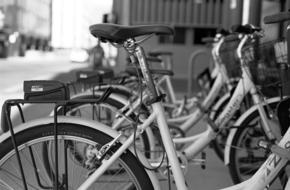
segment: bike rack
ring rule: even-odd
[[[20,105],[28,104],[54,104],[54,124],[53,129],[54,133],[55,163],[55,174],[53,182],[56,187],[50,187],[44,186],[41,182],[39,177],[37,173],[36,165],[34,160],[33,151],[29,151],[32,158],[32,163],[34,167],[34,171],[36,175],[36,179],[40,187],[44,189],[52,189],[57,190],[59,189],[58,180],[59,173],[58,168],[58,146],[57,142],[58,136],[58,115],[65,115],[66,109],[67,106],[71,106],[75,104],[82,103],[97,104],[105,100],[111,94],[112,90],[111,88],[108,88],[99,99],[88,99],[66,100],[34,100],[14,99],[6,100],[3,105],[3,123],[8,126],[1,126],[6,128],[2,131],[10,131],[12,143],[15,151],[19,169],[21,177],[23,184],[24,190],[28,190],[28,186],[27,186],[25,174],[21,159],[18,148],[17,140],[15,135],[11,117],[11,112],[10,114],[11,107],[15,106],[18,108],[22,122],[25,123],[25,119],[24,116],[23,111]],[[58,113],[59,108],[63,107],[63,113]],[[65,187],[68,187],[67,180],[66,182],[59,185],[65,185]],[[67,174],[67,163],[65,163],[65,170]]]
[[[207,49],[200,49],[196,51],[191,54],[189,59],[188,66],[188,78],[187,76],[188,84],[187,82],[188,86],[187,91],[188,97],[191,97],[192,95],[192,85],[193,77],[195,77],[193,71],[194,66],[196,65],[196,61],[199,56],[206,55],[211,56],[210,51]],[[210,59],[209,66],[212,62],[212,59]]]

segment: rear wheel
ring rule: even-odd
[[[58,184],[59,189],[65,189],[66,185],[70,189],[77,189],[88,177],[93,172],[118,149],[119,143],[113,147],[105,156],[103,162],[97,159],[92,152],[97,152],[104,145],[112,140],[110,136],[98,130],[74,124],[66,124],[60,123],[58,126],[58,168],[59,176],[57,180],[51,176],[54,175],[46,171],[44,164],[44,158],[42,152],[43,144],[51,145],[53,148],[55,144],[54,139],[53,124],[42,125],[27,129],[16,134],[17,143],[28,189],[39,189],[52,188],[54,184]],[[112,189],[153,189],[152,184],[147,174],[144,169],[139,163],[130,151],[125,151],[107,171],[114,169],[115,173],[106,172],[94,182],[90,189],[103,189],[107,190]],[[0,185],[1,189],[25,189],[20,174],[15,152],[10,137],[1,143],[2,146],[0,154]],[[55,163],[55,153],[49,159]],[[76,148],[71,149],[72,145]],[[117,168],[120,172],[116,172]]]

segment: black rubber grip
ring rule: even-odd
[[[215,43],[216,41],[214,37],[205,37],[200,40],[204,43]]]
[[[147,54],[150,56],[154,56],[157,57],[155,56],[166,55],[170,55],[170,56],[174,53],[167,51],[152,51]]]
[[[290,12],[279,12],[281,13],[271,15],[264,17],[264,23],[267,24],[277,23],[284,22],[290,20]]]
[[[224,42],[229,42],[236,41],[240,40],[240,34],[231,34],[225,37],[224,38]]]

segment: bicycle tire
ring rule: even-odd
[[[68,163],[67,176],[61,174],[65,174],[64,160],[59,159],[66,157],[61,155],[68,151],[65,150],[64,142],[68,140],[72,141],[77,144],[83,149],[84,153],[91,147],[98,148],[112,140],[112,137],[99,130],[77,124],[61,123],[58,124],[59,166],[59,173],[58,184],[63,184],[62,182],[67,178],[69,188],[76,189],[91,172],[88,168],[83,165],[77,164],[72,155],[68,152]],[[52,181],[46,176],[48,175],[44,169],[39,165],[43,162],[40,154],[37,153],[41,151],[41,144],[53,141],[54,136],[53,127],[54,123],[47,124],[34,126],[23,130],[15,134],[22,163],[24,167],[24,171],[29,189],[45,189],[37,183],[35,176],[36,172],[39,175],[41,182],[45,186],[53,186]],[[121,175],[113,176],[107,176],[103,175],[100,180],[96,181],[93,185],[98,187],[98,189],[105,189],[116,188],[121,189],[126,181],[128,186],[136,185],[135,189],[154,189],[148,175],[135,157],[130,151],[125,151],[118,159],[117,166],[122,167],[122,171]],[[1,168],[0,173],[1,179],[0,186],[4,187],[5,183],[8,184],[11,189],[24,189],[18,168],[17,161],[14,157],[15,153],[11,138],[7,138],[1,142],[0,163]],[[112,148],[107,156],[109,157],[120,145],[118,142],[117,145]],[[34,168],[32,158],[36,159],[36,168]],[[94,167],[97,168],[99,163],[94,160]],[[30,147],[33,153],[32,155],[29,151]],[[83,158],[87,158],[85,153]],[[112,180],[105,184],[109,179]]]
[[[257,110],[248,116],[237,129],[237,130],[233,138],[232,144],[230,145],[229,162],[228,167],[232,181],[236,184],[246,180],[253,175],[263,162],[266,160],[269,153],[262,149],[258,149],[257,144],[258,140],[267,140],[266,136],[264,132],[261,128],[259,121],[260,116]],[[286,174],[282,171],[279,176],[281,182],[281,186],[286,185],[282,181],[283,175]],[[275,108],[278,102],[274,102],[269,104],[271,108]],[[248,153],[247,157],[243,157],[243,153]],[[246,149],[252,145],[254,146],[250,149]],[[247,136],[250,138],[245,138]]]

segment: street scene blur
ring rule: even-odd
[[[90,34],[88,28],[92,24],[102,22],[104,15],[110,13],[112,9],[112,1],[107,1],[106,3],[91,1],[84,3],[80,0],[68,1],[63,0],[59,1],[47,0],[5,0],[0,2],[0,39],[1,85],[1,105],[7,98],[16,98],[22,96],[22,86],[23,80],[40,80],[53,79],[58,75],[79,68],[94,68],[96,64],[102,65],[105,57],[103,49],[109,47],[101,47],[97,39],[93,38]]]
[[[160,189],[197,189],[208,190],[229,187],[228,190],[266,190],[290,189],[289,160],[290,90],[290,60],[288,56],[290,35],[289,29],[290,13],[290,1],[284,0],[59,0],[0,0],[0,104],[2,108],[0,120],[0,190],[45,189],[63,190],[74,189]]]

